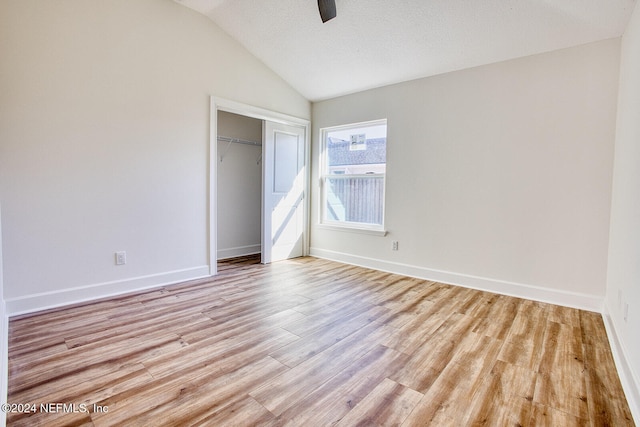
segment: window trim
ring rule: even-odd
[[[330,174],[328,170],[327,157],[327,136],[329,132],[345,130],[362,127],[383,125],[387,126],[387,118],[374,120],[320,128],[319,132],[320,136],[321,146],[319,160],[319,185],[320,189],[319,220],[318,227],[324,229],[331,230],[353,232],[380,236],[384,236],[388,233],[385,228],[386,214],[386,156],[385,159],[385,173],[347,175],[337,174]],[[348,177],[360,177],[382,177],[383,186],[382,199],[382,224],[376,224],[342,221],[328,220],[326,214],[326,194],[325,189],[327,178],[345,179]]]

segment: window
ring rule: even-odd
[[[323,143],[321,158],[322,211],[321,216],[321,224],[365,230],[383,231],[384,219],[384,201],[386,158],[386,136],[387,128],[386,119],[371,122],[348,125],[323,129],[321,135]]]

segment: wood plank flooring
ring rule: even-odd
[[[11,319],[9,327],[9,403],[30,405],[7,416],[9,426],[404,426],[634,426],[616,371],[600,314],[426,281],[308,257],[260,266],[254,257],[223,262],[216,277]]]

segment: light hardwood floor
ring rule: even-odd
[[[195,425],[228,426],[373,426],[468,426],[634,426],[614,365],[600,314],[436,283],[308,257],[263,266],[248,258],[222,264],[217,277],[11,319],[9,351],[9,403],[32,405],[33,412],[8,414],[8,425],[182,426]]]

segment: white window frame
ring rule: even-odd
[[[368,126],[387,125],[387,119],[380,119],[370,121],[320,128],[320,134],[321,148],[319,161],[320,181],[320,199],[319,226],[320,228],[369,234],[382,236],[386,235],[385,224],[386,192],[386,156],[385,159],[385,173],[361,174],[344,175],[338,174],[330,174],[327,155],[327,137],[329,132],[360,128]],[[358,222],[331,220],[327,219],[327,201],[326,190],[327,186],[326,182],[328,178],[335,179],[339,179],[358,178],[359,177],[381,177],[383,182],[382,203],[382,219],[381,224],[362,223]]]

